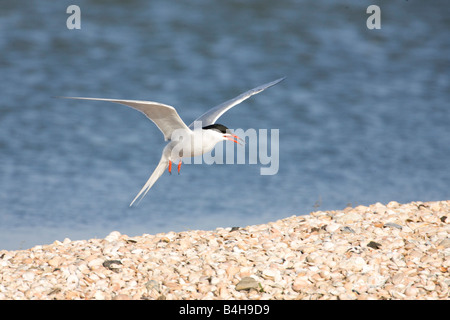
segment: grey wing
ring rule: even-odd
[[[84,100],[107,101],[122,104],[137,110],[141,112],[149,118],[161,130],[164,135],[165,140],[170,140],[173,131],[179,129],[189,130],[189,129],[179,116],[175,108],[171,106],[156,102],[149,101],[129,100],[108,99],[100,98],[71,97],[62,97],[60,98],[79,99]]]
[[[198,121],[202,122],[202,127],[209,125],[214,124],[220,116],[221,116],[227,111],[238,104],[254,95],[259,93],[268,88],[280,82],[286,78],[284,77],[274,81],[261,85],[244,93],[213,108],[208,111],[202,115],[189,125],[189,128],[194,129],[194,123]]]

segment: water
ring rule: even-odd
[[[68,1],[30,0],[18,1],[6,0],[0,12],[0,204],[0,249],[18,249],[69,238],[73,240],[103,237],[115,229],[129,235],[257,224],[318,210],[342,209],[346,206],[391,201],[406,202],[450,199],[449,37],[450,11],[446,1],[289,1],[144,1],[76,1],[81,9],[81,30],[68,30],[66,25]],[[286,75],[285,81],[250,99],[223,116],[220,122],[231,128],[280,129],[280,167],[277,175],[260,176],[261,165],[183,165],[181,176],[164,174],[137,208],[127,206],[145,182],[159,160],[164,142],[158,129],[139,113],[119,105],[97,102],[62,100],[53,96],[84,96],[155,100],[175,106],[187,124],[208,109],[251,88]],[[381,7],[381,30],[368,30],[366,9],[372,3]]]

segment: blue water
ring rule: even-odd
[[[18,249],[65,239],[102,238],[114,229],[129,235],[257,224],[318,210],[342,209],[348,205],[450,199],[450,78],[449,6],[447,1],[334,1],[330,0],[238,1],[165,1],[161,0],[95,1],[6,0],[1,3],[0,18],[0,249]],[[220,122],[231,128],[280,129],[280,167],[277,175],[260,176],[261,165],[183,165],[181,175],[163,175],[139,206],[131,209],[127,206],[146,181],[158,162],[165,143],[159,130],[141,114],[123,106],[99,102],[63,100],[54,96],[85,96],[159,101],[175,106],[188,124],[206,110],[247,90],[286,75],[285,81],[251,98],[222,117]],[[70,30],[66,28],[67,8],[71,3],[81,7],[81,30]],[[366,7],[375,3],[381,7],[381,29],[368,30]]]

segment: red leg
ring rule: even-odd
[[[172,163],[169,159],[169,163],[168,170],[171,175],[172,166]]]
[[[180,174],[180,171],[182,162],[180,159],[178,166],[178,174]]]

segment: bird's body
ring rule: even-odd
[[[186,157],[194,157],[199,156],[212,150],[218,142],[223,140],[223,133],[215,130],[207,130],[201,129],[185,131],[185,132],[180,131],[180,137],[176,137],[169,142],[164,149],[163,153],[167,152],[171,161],[174,162]]]
[[[198,118],[188,127],[181,119],[175,109],[171,106],[157,102],[147,101],[94,98],[74,97],[64,97],[64,98],[88,100],[107,101],[126,105],[139,111],[146,115],[162,132],[166,141],[170,140],[163,150],[161,158],[159,163],[146,183],[131,203],[131,207],[138,199],[142,199],[168,167],[171,173],[172,163],[178,163],[178,171],[179,173],[182,158],[199,156],[212,150],[218,142],[228,140],[239,143],[236,139],[241,139],[230,133],[228,128],[220,124],[216,124],[217,119],[223,114],[234,106],[240,103],[251,96],[260,92],[276,84],[285,78],[281,78],[272,82],[257,87],[242,94],[211,109]]]

